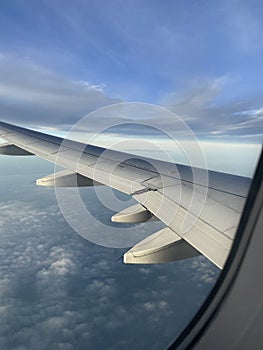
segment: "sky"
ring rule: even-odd
[[[262,143],[263,102],[261,78],[263,74],[262,56],[263,46],[261,35],[263,28],[263,10],[260,1],[190,1],[186,4],[180,1],[140,1],[128,0],[124,2],[116,0],[106,1],[30,1],[11,0],[1,3],[0,24],[0,118],[4,120],[37,127],[42,126],[59,130],[68,128],[85,115],[99,108],[121,102],[139,102],[160,105],[179,115],[199,137],[220,140],[230,139],[240,142]]]
[[[103,145],[120,146],[120,142],[128,140],[129,150],[146,152],[157,155],[159,146],[174,152],[156,132],[160,131],[182,141],[187,135],[200,141],[211,168],[252,177],[262,142],[263,118],[262,54],[263,10],[261,1],[235,0],[206,1],[116,0],[103,1],[65,0],[11,0],[0,2],[0,120],[62,135],[75,125],[75,130],[88,138],[108,128],[108,136],[103,135],[100,141]],[[207,296],[220,271],[202,256],[177,263],[152,266],[127,266],[118,261],[125,251],[97,246],[83,239],[68,226],[59,210],[53,189],[35,187],[34,180],[54,171],[53,165],[34,158],[19,159],[2,156],[0,160],[0,260],[0,348],[5,350],[80,349],[107,348],[161,349],[170,343],[186,326]],[[96,212],[100,221],[110,225],[111,212],[97,203],[95,192],[90,188],[82,192],[91,211]],[[136,227],[137,233],[150,234],[159,229],[158,222],[150,226]],[[177,158],[184,164],[183,156],[178,153]]]

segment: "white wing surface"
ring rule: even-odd
[[[124,256],[124,263],[161,263],[189,258],[195,255],[202,254],[219,267],[223,267],[230,249],[248,191],[251,180],[244,177],[185,166],[111,150],[68,140],[2,122],[0,122],[0,137],[6,141],[0,148],[0,154],[15,155],[36,155],[64,167],[64,171],[37,180],[37,185],[50,186],[90,186],[94,184],[103,184],[130,195],[137,201],[138,205],[128,208],[112,217],[112,221],[130,223],[147,221],[151,218],[159,219],[166,225],[165,229],[153,234],[129,250]]]

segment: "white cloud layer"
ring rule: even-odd
[[[210,290],[219,271],[204,258],[198,258],[174,264],[150,266],[129,266],[115,261],[122,255],[123,251],[106,249],[91,244],[73,233],[63,220],[57,208],[52,190],[35,188],[31,185],[22,185],[19,181],[16,188],[13,178],[9,176],[5,181],[6,192],[12,187],[13,192],[9,192],[10,201],[0,200],[1,222],[0,243],[0,348],[5,350],[14,349],[55,349],[83,349],[98,348],[119,349],[134,346],[138,349],[150,348],[155,349],[168,345],[187,323]],[[19,192],[21,200],[15,200]]]

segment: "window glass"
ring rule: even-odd
[[[213,179],[213,190],[208,193],[211,206],[220,201],[220,209],[210,214],[201,210],[197,213],[226,226],[224,236],[233,238],[238,219],[234,228],[227,226],[225,211],[230,209],[240,215],[261,150],[263,109],[262,92],[262,12],[259,4],[250,2],[223,1],[216,5],[205,1],[195,2],[156,1],[152,2],[132,1],[33,1],[20,2],[13,0],[1,4],[0,25],[0,120],[59,136],[68,135],[72,138],[121,151],[196,168],[203,168],[207,171],[198,186]],[[203,255],[165,264],[123,264],[122,257],[133,244],[165,227],[161,220],[137,225],[111,223],[111,216],[120,210],[136,203],[131,197],[103,186],[79,188],[79,196],[91,215],[87,218],[78,216],[78,207],[70,189],[65,189],[71,210],[66,219],[57,200],[57,193],[54,188],[35,186],[36,180],[54,172],[54,166],[45,160],[35,157],[0,156],[0,238],[0,349],[120,349],[132,347],[138,349],[162,349],[169,345],[182,331],[192,319],[208,295],[221,271],[212,261]],[[223,184],[222,193],[229,192],[241,185],[243,202],[219,196],[219,188]],[[73,230],[73,221],[96,238],[87,240]],[[133,243],[110,243],[114,232]],[[147,163],[135,163],[142,177]],[[225,182],[217,179],[223,174],[232,174]],[[107,244],[96,244],[102,237],[108,239]],[[121,209],[114,207],[113,197]]]

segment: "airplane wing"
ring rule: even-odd
[[[130,249],[124,256],[124,263],[161,263],[179,260],[202,254],[220,268],[223,268],[231,246],[251,181],[249,178],[186,166],[120,152],[57,137],[6,123],[0,121],[0,137],[7,142],[0,145],[0,154],[15,155],[35,155],[66,168],[64,170],[37,180],[37,185],[48,186],[87,186],[99,184],[107,185],[131,196],[139,203],[112,216],[112,221],[117,222],[133,223],[144,222],[153,217],[163,222],[167,227],[151,235]]]

